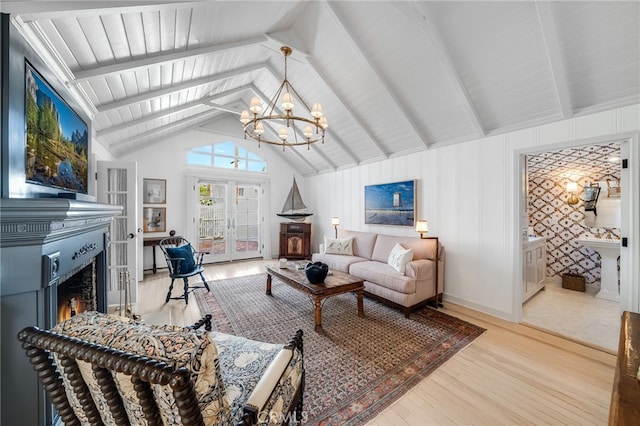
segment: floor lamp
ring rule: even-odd
[[[335,232],[335,238],[339,237],[338,236],[338,233],[339,217],[333,217],[332,220],[332,225],[334,226]]]
[[[438,237],[427,237],[423,235],[428,233],[428,225],[426,220],[416,220],[416,230],[420,235],[420,239],[431,239],[435,240],[436,244],[435,274],[436,298],[436,307],[443,307],[443,303],[442,299],[443,293],[439,297],[437,293],[439,281],[439,272],[438,268],[439,260],[439,242]]]

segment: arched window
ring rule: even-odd
[[[214,144],[199,146],[192,149],[187,153],[187,162],[189,165],[246,171],[260,173],[267,173],[267,164],[265,160],[244,148],[230,141],[226,141]]]

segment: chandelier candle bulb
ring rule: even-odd
[[[310,126],[306,126],[304,129],[303,133],[305,137],[310,138],[313,134],[313,132]]]
[[[250,108],[251,111],[255,114],[257,114],[262,111],[262,104],[259,98],[257,97],[253,97],[251,101]]]
[[[311,115],[317,119],[322,117],[323,116],[322,107],[320,103],[314,103],[313,107],[311,111]]]
[[[289,112],[290,111],[292,110],[294,106],[291,94],[288,92],[286,92],[283,97],[282,108]]]

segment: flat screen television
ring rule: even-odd
[[[89,131],[86,123],[47,82],[29,62],[25,60],[25,125],[26,129],[25,160],[25,177],[26,183],[45,186],[54,189],[59,189],[66,193],[88,194],[89,158]]]

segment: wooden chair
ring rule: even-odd
[[[586,187],[585,188],[585,199],[584,210],[585,212],[589,211],[593,211],[595,216],[597,216],[597,203],[599,195],[601,188],[596,184]]]
[[[165,256],[171,279],[171,283],[166,298],[165,302],[169,302],[170,299],[184,299],[186,304],[188,304],[188,294],[194,290],[200,288],[205,288],[208,292],[210,289],[203,274],[204,270],[202,263],[204,255],[209,253],[205,251],[196,251],[190,243],[185,239],[181,237],[169,237],[160,241],[159,245]],[[183,296],[173,297],[171,295],[175,279],[182,279],[184,288]],[[188,278],[199,274],[203,285],[189,286]]]
[[[231,335],[226,337],[234,340],[237,350],[218,351],[210,333],[196,330],[204,325],[205,330],[211,330],[211,315],[186,328],[148,325],[129,321],[124,318],[92,312],[85,312],[48,330],[31,327],[24,328],[18,335],[24,350],[64,425],[129,425],[133,424],[199,426],[218,424],[254,425],[264,421],[264,414],[276,409],[280,414],[277,424],[297,424],[302,419],[304,379],[302,330],[298,330],[289,343],[278,350],[259,351],[263,343]],[[236,358],[242,356],[245,349],[257,358],[253,361],[260,369],[242,371],[240,378],[248,383],[258,382],[245,390],[241,401],[233,407],[215,403],[229,397],[227,386],[233,385],[234,370],[225,375],[220,372],[222,366],[233,365]],[[195,344],[195,349],[178,348],[177,342]],[[280,397],[281,405],[278,410],[275,395]],[[186,356],[201,358],[197,362]],[[258,377],[248,377],[254,372]]]
[[[614,196],[620,196],[620,181],[618,180],[611,181],[610,179],[606,179],[607,185],[607,197]]]

